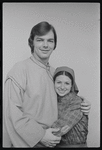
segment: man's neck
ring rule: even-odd
[[[47,59],[41,59],[37,56],[33,54],[35,53],[32,54],[34,58],[46,66],[48,63],[49,58]]]

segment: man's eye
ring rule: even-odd
[[[37,39],[37,41],[43,41],[41,39]]]
[[[53,40],[49,40],[49,42],[53,43],[54,41]]]

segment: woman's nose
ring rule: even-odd
[[[61,83],[61,87],[59,88],[64,89],[65,88],[63,83],[62,85]]]

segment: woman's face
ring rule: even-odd
[[[55,82],[55,90],[58,95],[63,96],[69,93],[70,93],[72,85],[72,81],[71,80],[68,76],[64,75],[60,75],[56,77]]]

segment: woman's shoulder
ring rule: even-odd
[[[81,103],[82,101],[81,97],[80,96],[76,94],[75,99]]]
[[[72,94],[71,92],[69,96],[70,98],[70,102],[73,103],[81,103],[82,101],[81,97],[76,94],[77,93],[72,92]]]

